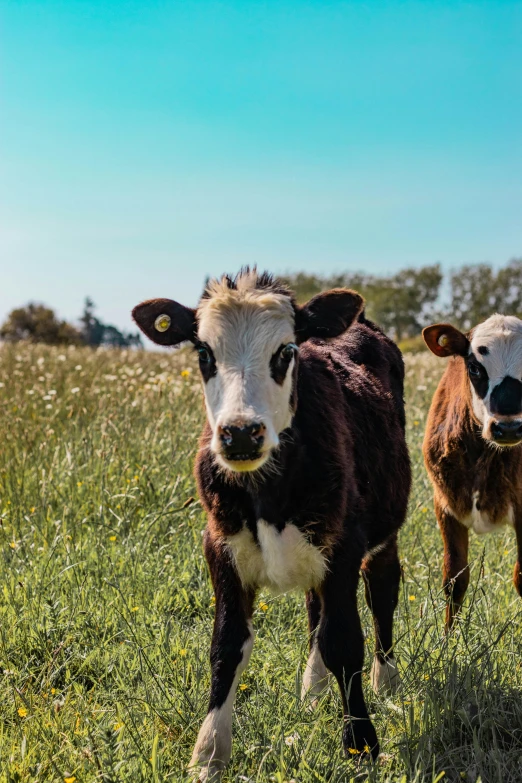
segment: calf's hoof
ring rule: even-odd
[[[376,694],[383,695],[391,695],[395,693],[399,690],[401,683],[395,659],[391,657],[382,661],[375,655],[372,665],[370,677],[373,690]]]
[[[354,719],[346,722],[343,732],[343,746],[346,757],[355,761],[367,759],[377,759],[379,752],[379,745],[376,733],[372,722],[368,719]]]
[[[220,783],[225,767],[225,765],[221,762],[210,761],[209,763],[202,766],[191,766],[188,771],[191,780],[195,783]]]

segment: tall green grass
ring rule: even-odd
[[[205,518],[196,496],[192,468],[203,412],[199,380],[190,353],[161,354],[3,345],[0,354],[0,783],[56,781],[181,781],[206,707],[209,687],[208,653],[213,617],[212,595],[200,544]],[[300,682],[306,658],[307,635],[303,596],[294,594],[275,599],[260,593],[254,619],[257,635],[253,656],[238,692],[232,762],[225,781],[331,781],[472,781],[522,781],[521,605],[510,582],[515,553],[514,535],[508,531],[471,542],[472,578],[466,606],[455,633],[445,639],[442,626],[444,602],[440,587],[441,547],[420,450],[427,408],[443,365],[424,353],[407,358],[408,436],[415,475],[410,512],[400,539],[404,578],[396,621],[397,655],[404,685],[402,694],[389,700],[374,697],[366,672],[367,694],[384,752],[376,766],[359,768],[341,757],[341,703],[334,686],[311,715],[299,702]],[[369,669],[373,640],[370,616],[360,597]]]

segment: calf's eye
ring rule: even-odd
[[[280,356],[283,361],[290,363],[296,354],[298,349],[296,345],[292,343],[288,343],[281,349]]]
[[[480,370],[479,366],[475,363],[473,362],[469,362],[468,365],[468,371],[471,376],[475,377],[479,377],[480,375]]]
[[[202,346],[198,348],[198,353],[199,361],[204,364],[207,363],[211,362],[211,357],[210,353],[208,349]]]

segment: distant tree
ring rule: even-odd
[[[405,269],[392,276],[386,278],[372,277],[361,290],[367,301],[367,310],[369,317],[376,321],[385,331],[399,341],[407,337],[412,337],[419,333],[423,327],[432,321],[442,281],[442,274],[439,264],[429,266]]]
[[[295,273],[297,274],[281,276],[281,280],[293,291],[299,304],[302,304],[312,297],[326,288],[325,279],[317,275],[301,272]]]
[[[462,328],[468,329],[484,320],[496,312],[507,315],[514,315],[522,317],[522,259],[514,259],[507,265],[496,272],[489,264],[467,265],[453,271],[450,276],[451,294],[451,302],[450,315]]]
[[[82,314],[79,321],[82,325],[82,334],[85,343],[90,346],[97,346],[101,345],[103,341],[104,331],[105,327],[94,314],[95,306],[94,302],[88,297],[86,297]]]
[[[286,276],[285,281],[296,294],[297,300],[301,303],[323,290],[338,287],[348,287],[358,291],[365,297],[367,315],[378,323],[385,331],[398,340],[418,334],[425,325],[432,319],[438,299],[442,277],[441,267],[437,264],[416,269],[405,269],[390,277],[381,277],[358,273],[341,274],[325,277],[304,273]]]
[[[498,270],[496,277],[496,304],[497,310],[507,315],[515,315],[522,318],[522,259],[513,259],[504,267]]]
[[[139,333],[122,332],[114,326],[102,323],[94,314],[95,306],[94,302],[87,296],[84,305],[84,309],[80,321],[82,324],[82,335],[85,343],[90,346],[97,347],[101,345],[115,347],[142,347],[142,342]]]
[[[52,345],[82,344],[82,333],[68,322],[59,320],[53,310],[41,304],[29,303],[27,306],[13,309],[0,329],[0,338],[10,342],[25,340],[35,343],[46,343]]]

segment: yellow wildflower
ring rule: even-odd
[[[139,610],[139,606],[135,606],[130,609],[132,610],[130,611],[135,612]]]
[[[245,683],[241,683],[239,687],[241,691],[246,691],[244,690],[248,689],[248,685]]]
[[[25,707],[22,707],[18,708],[18,715],[23,718],[27,716],[28,712],[28,711]]]
[[[113,535],[109,537],[109,540],[113,542],[117,540],[117,536],[115,535]]]
[[[416,600],[416,596],[414,595],[409,595],[409,601],[414,601]]]
[[[261,610],[261,611],[265,612],[268,610],[269,606],[264,601],[260,601],[259,603],[259,607]]]
[[[190,375],[190,370],[188,369],[183,369],[181,372],[181,377],[186,378],[188,378]]]
[[[64,783],[75,783],[76,779],[76,777],[74,776],[64,777]]]
[[[186,657],[187,654],[187,650],[185,649],[181,649],[179,652],[180,656],[182,657]]]

